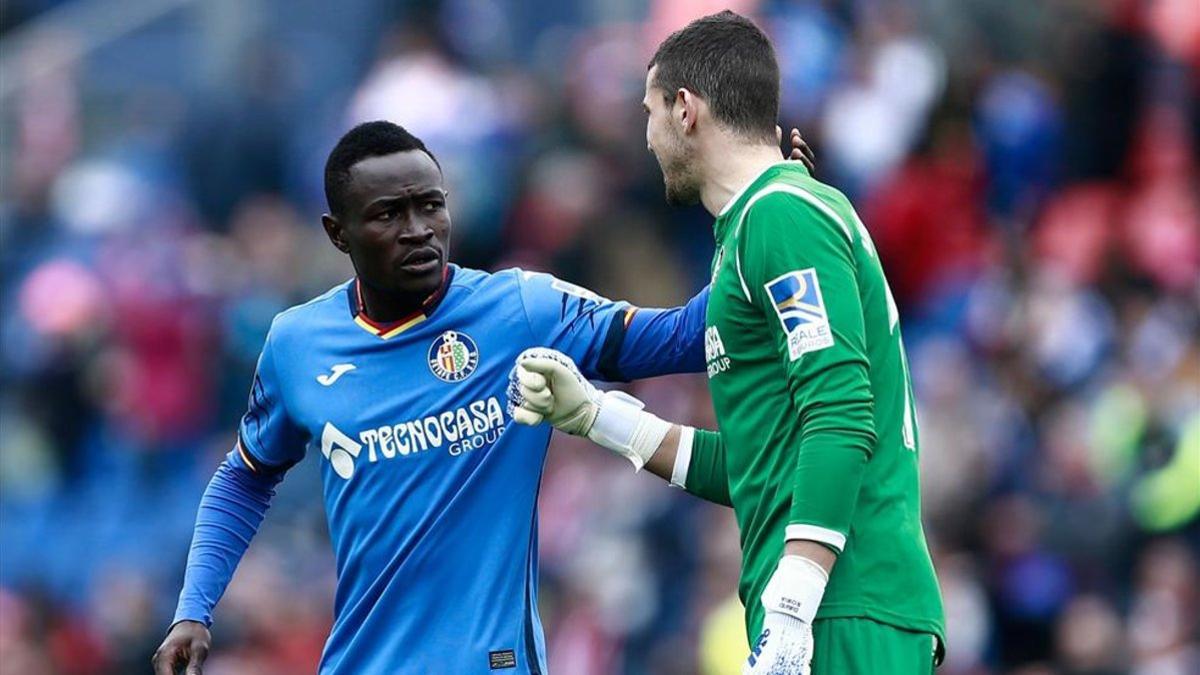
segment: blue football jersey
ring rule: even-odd
[[[452,266],[442,296],[406,320],[382,327],[361,315],[354,280],[275,317],[261,355],[233,461],[255,472],[278,472],[310,455],[321,464],[324,502],[336,560],[337,582],[334,623],[324,651],[320,673],[545,673],[544,637],[537,611],[537,493],[551,428],[516,425],[506,411],[507,376],[521,350],[544,345],[571,355],[590,378],[621,379],[703,370],[703,308],[682,318],[682,310],[636,310],[625,303],[609,301],[546,274],[509,270],[493,274]]]

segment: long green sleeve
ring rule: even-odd
[[[725,506],[732,506],[729,487],[724,443],[719,432],[697,429],[694,433],[690,462],[684,487],[686,491],[708,501]]]
[[[792,502],[788,523],[790,536],[819,541],[841,552],[848,536],[862,478],[875,442],[873,402],[864,337],[863,313],[850,240],[835,221],[817,207],[792,194],[778,192],[764,196],[751,209],[743,225],[741,258],[742,274],[753,301],[776,336],[781,374],[785,374],[800,431],[791,488]]]

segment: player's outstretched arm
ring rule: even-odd
[[[517,359],[509,389],[509,402],[513,417],[519,423],[530,425],[546,422],[563,432],[586,437],[628,459],[637,470],[644,468],[675,485],[714,503],[730,506],[724,450],[719,434],[667,422],[644,410],[642,402],[621,391],[599,391],[586,379],[568,356],[552,349],[536,348],[524,351]]]

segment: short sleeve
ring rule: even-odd
[[[269,334],[260,355],[252,383],[246,412],[239,423],[237,458],[250,469],[258,473],[268,473],[284,471],[304,458],[305,444],[303,434],[290,418],[283,401],[281,380],[276,369],[275,339]]]
[[[615,302],[602,297],[585,288],[559,279],[549,274],[516,270],[523,303],[535,344],[559,350],[573,359],[587,378],[615,379],[604,376],[605,344],[609,341],[610,332],[617,333],[632,319],[635,309],[625,302]]]
[[[546,274],[519,272],[522,285],[522,299],[529,317],[535,343],[562,351],[572,358],[588,378],[613,382],[647,378],[670,374],[703,372],[705,368],[703,345],[704,322],[710,288],[705,287],[683,306],[662,309],[635,307],[626,302],[608,300],[586,289]]]

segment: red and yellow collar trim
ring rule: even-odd
[[[382,339],[389,339],[425,321],[433,312],[444,297],[449,286],[452,273],[451,266],[446,264],[443,271],[442,286],[423,302],[420,309],[402,318],[395,321],[383,323],[372,320],[365,314],[359,281],[355,278],[352,291],[353,315],[354,322],[368,332]]]

